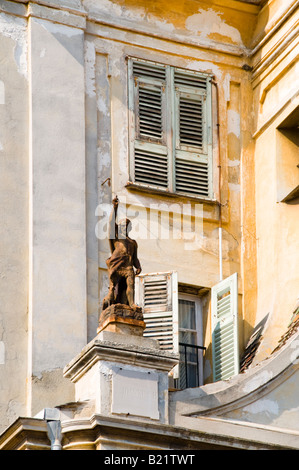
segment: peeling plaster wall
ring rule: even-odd
[[[193,418],[205,418],[209,417],[223,422],[232,423],[239,427],[244,422],[249,424],[248,431],[253,426],[260,427],[266,434],[269,430],[286,433],[290,430],[296,431],[295,435],[298,435],[299,426],[298,415],[299,411],[298,402],[298,371],[299,343],[298,334],[293,337],[278,351],[257,365],[248,369],[243,373],[237,375],[226,381],[221,381],[196,388],[172,392],[170,398],[170,410],[171,422],[177,425],[192,426],[196,428],[196,419],[192,422]]]
[[[168,35],[175,40],[186,39],[190,42],[210,47],[214,43],[218,43],[220,47],[224,45],[236,45],[245,49],[249,44],[256,20],[257,7],[250,5],[239,5],[234,2],[233,8],[223,2],[211,1],[197,1],[191,0],[184,3],[175,1],[170,4],[169,0],[155,1],[145,3],[141,0],[104,0],[99,3],[94,0],[84,0],[83,3],[86,10],[90,12],[93,17],[108,22],[112,21],[116,25],[127,28],[134,25],[137,31],[143,29],[152,34],[160,36]],[[167,10],[167,18],[164,17]]]
[[[247,112],[251,102],[248,72],[242,69],[256,20],[257,7],[245,4],[233,10],[223,3],[189,1],[182,7],[181,2],[160,2],[120,1],[66,0],[54,6],[47,2],[27,4],[6,1],[1,7],[0,28],[1,40],[0,49],[5,67],[0,78],[0,112],[4,112],[0,144],[4,177],[2,204],[4,225],[1,264],[1,291],[5,293],[1,307],[3,314],[0,321],[0,372],[6,379],[1,401],[4,426],[18,415],[36,413],[43,407],[73,399],[73,389],[62,379],[62,368],[97,332],[98,306],[107,290],[106,260],[109,255],[108,241],[100,235],[104,228],[100,223],[103,211],[109,214],[112,195],[119,194],[122,210],[129,208],[134,227],[133,237],[137,239],[143,272],[177,270],[180,283],[210,287],[219,280],[218,209],[216,204],[203,204],[190,222],[190,200],[172,199],[127,190],[128,170],[127,56],[135,56],[193,70],[212,72],[219,86],[222,175],[221,199],[223,203],[223,244],[224,276],[239,272],[240,316],[242,321],[242,296],[246,282],[246,269],[241,262],[241,227],[242,223],[241,176],[242,161],[247,151],[241,143],[251,131]],[[214,194],[218,198],[218,149],[216,126],[214,125]],[[156,221],[150,228],[145,224],[153,203],[157,209],[150,214]],[[206,317],[206,343],[210,344],[210,324]],[[175,235],[170,241],[167,237],[168,226],[175,228]],[[213,90],[214,124],[216,118],[216,94]],[[155,237],[160,224],[165,236]],[[209,303],[204,302],[207,317]],[[244,342],[241,327],[240,344]],[[169,222],[168,211],[174,212]],[[254,313],[246,312],[249,319]],[[207,367],[211,358],[207,354]]]
[[[238,271],[240,300],[240,345],[242,349],[254,325],[270,311],[272,324],[264,344],[267,350],[281,333],[288,320],[287,313],[281,314],[282,305],[288,311],[297,288],[295,245],[296,206],[276,206],[275,165],[271,156],[275,151],[277,125],[298,104],[289,102],[296,90],[294,79],[298,71],[292,46],[283,50],[290,53],[268,69],[272,49],[294,25],[295,17],[290,17],[277,34],[258,45],[260,40],[279,20],[281,2],[275,0],[258,15],[259,7],[248,3],[221,0],[180,2],[164,0],[148,2],[139,0],[57,0],[55,8],[48,2],[29,4],[10,2],[1,3],[0,26],[0,55],[2,67],[0,78],[0,111],[3,115],[0,137],[2,236],[0,264],[2,301],[0,323],[0,369],[1,411],[4,426],[18,415],[37,412],[42,407],[73,399],[73,390],[62,380],[62,367],[96,334],[98,306],[107,290],[107,272],[105,262],[110,253],[101,220],[103,212],[110,213],[111,196],[118,194],[122,210],[130,209],[143,272],[177,270],[180,283],[210,287],[219,281],[218,208],[215,203],[204,203],[191,223],[199,229],[190,241],[189,209],[181,218],[182,209],[189,201],[130,191],[125,187],[129,177],[128,165],[127,56],[134,56],[188,69],[213,73],[219,88],[221,183],[224,277]],[[213,90],[213,166],[215,200],[219,198],[218,147],[216,127],[216,94]],[[179,221],[185,228],[172,239],[156,237],[159,215],[161,229],[167,232],[169,209],[173,212],[171,227]],[[207,301],[205,307],[205,343],[208,347],[212,339]],[[206,357],[207,382],[211,380],[211,356],[208,350]],[[146,222],[153,203],[157,210],[150,212],[156,221],[149,229]],[[255,131],[256,163],[254,159],[253,131]],[[254,66],[253,75],[247,70],[252,61]],[[256,268],[260,293],[257,299]],[[251,47],[255,47],[253,59],[249,57]],[[278,108],[272,109],[273,100],[278,103]],[[203,224],[196,225],[203,218]]]
[[[120,210],[134,222],[132,236],[138,243],[143,273],[174,270],[178,271],[179,282],[198,286],[211,287],[219,281],[219,231],[218,208],[216,204],[201,204],[199,217],[192,219],[192,227],[199,227],[196,235],[189,241],[188,212],[180,221],[186,227],[169,240],[166,233],[168,226],[168,211],[174,212],[170,221],[171,227],[177,223],[190,201],[179,198],[170,198],[129,190],[125,187],[129,179],[128,156],[128,109],[127,56],[137,57],[188,69],[213,73],[219,86],[219,110],[220,117],[222,181],[221,191],[222,209],[224,278],[237,271],[239,275],[240,310],[240,340],[241,350],[255,321],[255,264],[254,245],[248,257],[249,263],[241,263],[242,247],[242,220],[246,221],[247,235],[251,233],[254,213],[251,207],[255,199],[242,200],[241,190],[248,190],[252,196],[253,152],[251,137],[251,97],[250,76],[242,67],[247,60],[243,57],[256,21],[257,8],[251,5],[233,9],[204,2],[188,2],[183,9],[180,2],[172,2],[170,11],[165,20],[166,2],[153,2],[146,4],[136,1],[104,1],[99,3],[92,0],[85,0],[83,4],[89,18],[85,40],[85,59],[87,118],[87,132],[93,138],[87,142],[94,170],[97,166],[97,180],[92,176],[93,185],[98,184],[98,207],[92,194],[87,194],[87,205],[90,215],[88,233],[92,233],[94,226],[94,213],[97,217],[96,232],[99,240],[96,254],[96,240],[88,240],[93,259],[89,259],[89,316],[89,338],[93,336],[97,322],[96,295],[98,286],[100,304],[107,290],[108,280],[105,260],[110,256],[108,241],[104,236],[105,226],[101,219],[104,213],[109,215],[111,197],[117,194],[121,202]],[[219,197],[218,148],[216,125],[216,93],[213,89],[214,134],[213,149],[213,173],[215,198]],[[211,326],[207,319],[206,338],[207,347],[211,340]],[[150,218],[159,221],[163,234],[157,239],[158,223],[148,224]],[[244,304],[241,296],[250,283],[250,292]],[[242,182],[242,173],[247,176],[246,182]],[[108,185],[107,178],[111,178],[111,186]],[[207,363],[212,359],[207,353]],[[98,275],[96,271],[97,260],[99,267]],[[247,319],[242,322],[243,314]],[[203,225],[200,219],[203,214]]]
[[[223,413],[222,417],[236,420],[262,424],[288,429],[299,430],[299,405],[298,401],[299,387],[298,354],[299,342],[297,338],[291,345],[291,356],[290,358],[294,365],[298,364],[294,369],[293,373],[287,377],[276,387],[272,389],[268,393],[246,405],[241,408],[236,407],[236,409],[227,413]],[[264,376],[260,378],[262,384],[270,382],[273,376],[265,371]],[[256,389],[258,377],[252,380],[252,387]],[[251,391],[248,387],[244,389],[245,394]]]

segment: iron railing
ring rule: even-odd
[[[181,389],[200,386],[199,367],[199,359],[198,354],[199,350],[206,350],[206,348],[202,346],[195,345],[182,342],[179,342],[179,346],[183,348],[182,352],[180,348],[180,371],[179,386]]]

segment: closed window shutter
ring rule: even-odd
[[[190,71],[139,59],[128,59],[129,77],[130,181],[140,186],[156,188],[191,196],[195,196],[208,199],[213,197],[212,182],[212,129],[211,94],[211,77],[207,74]]]
[[[135,280],[136,285],[135,294],[135,300],[137,304],[142,307],[143,311],[144,320],[146,324],[146,328],[143,336],[158,340],[162,350],[169,350],[178,352],[178,297],[177,272],[167,272],[165,273],[146,274],[137,276]]]
[[[212,197],[212,183],[211,178],[212,166],[211,115],[211,87],[210,78],[205,75],[187,73],[177,68],[174,73],[175,97],[175,119],[176,123],[175,138],[175,191],[193,196]]]
[[[165,92],[166,71],[165,67],[150,63],[135,61],[130,61],[129,66],[130,74],[129,89],[131,116],[131,124],[130,151],[132,160],[131,164],[130,177],[134,182],[161,188],[167,190],[169,183],[169,176],[168,178],[169,166],[168,149],[166,143],[166,90]]]
[[[212,298],[211,304],[212,306],[212,341],[213,363],[213,369],[214,381],[225,380],[239,373],[238,329],[238,299],[237,272],[212,288],[211,294]]]
[[[163,127],[163,85],[155,85],[139,82],[137,89],[137,101],[136,105],[138,112],[137,117],[137,123],[138,137],[141,139],[157,141],[163,142],[163,136],[165,131]]]

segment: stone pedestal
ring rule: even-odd
[[[154,420],[161,423],[168,423],[168,374],[178,362],[178,356],[170,352],[161,350],[157,341],[141,336],[145,326],[144,321],[128,317],[119,317],[120,307],[114,307],[101,318],[97,336],[64,369],[64,376],[68,378],[75,383],[76,401],[94,402],[94,413],[102,415],[120,417],[128,419],[132,417],[136,420]]]
[[[142,336],[144,330],[146,326],[143,318],[142,309],[139,307],[132,308],[126,305],[122,304],[114,304],[109,307],[101,312],[97,334],[104,330],[117,333],[131,334],[133,335]]]

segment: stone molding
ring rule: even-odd
[[[94,365],[98,360],[117,362],[137,366],[152,368],[156,370],[169,372],[178,362],[179,358],[176,354],[158,349],[156,343],[146,338],[114,332],[102,331],[64,368],[64,377],[68,378],[74,383]]]
[[[299,332],[297,332],[283,348],[260,363],[247,369],[244,373],[237,375],[226,381],[221,381],[206,385],[196,389],[187,389],[183,391],[173,392],[170,393],[170,412],[173,422],[180,422],[180,416],[198,417],[203,416],[220,416],[228,411],[235,410],[261,398],[287,380],[299,367],[299,345],[298,347]]]
[[[86,419],[62,420],[62,450],[112,450],[123,449],[123,440],[127,443],[131,449],[137,448],[141,450],[167,450],[171,449],[204,450],[242,449],[247,450],[287,450],[298,449],[298,436],[290,430],[288,434],[269,427],[262,428],[246,423],[235,423],[209,418],[195,419],[198,424],[198,429],[191,429],[159,423],[145,423],[130,419],[126,419],[104,416],[96,414]],[[50,443],[47,433],[47,425],[45,420],[34,418],[18,418],[0,437],[0,450],[50,450]]]

